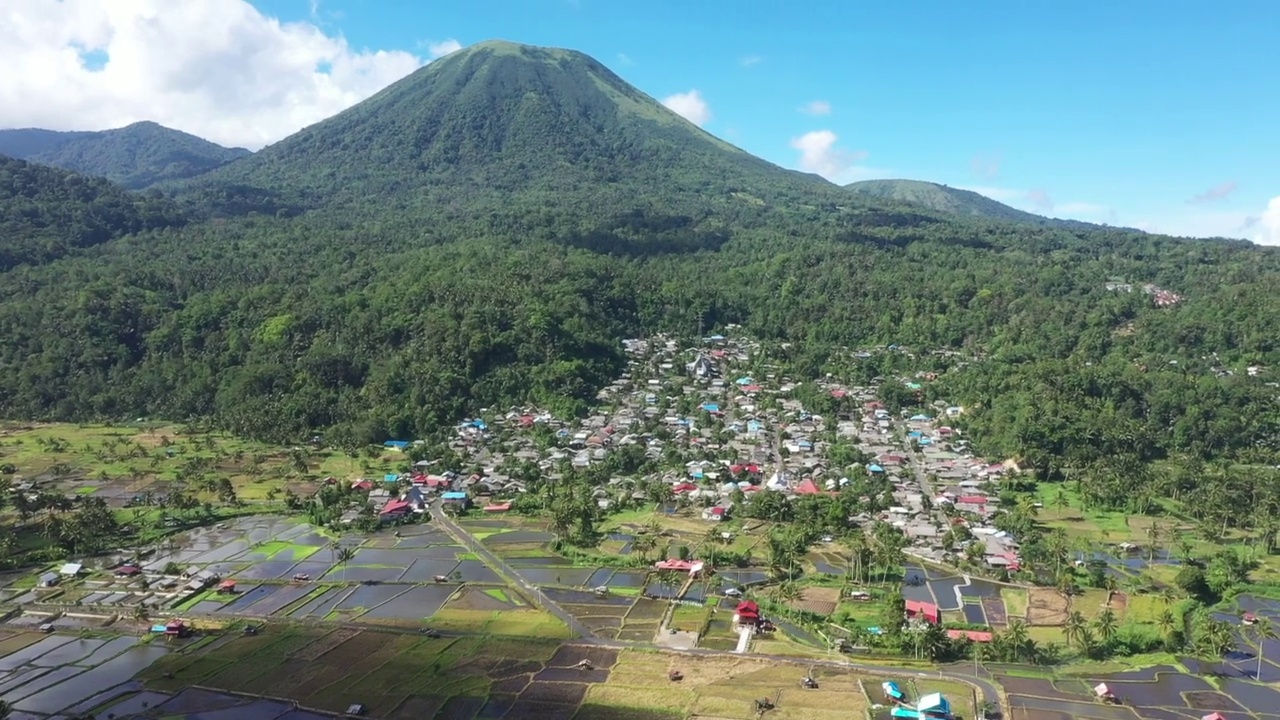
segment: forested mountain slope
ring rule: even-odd
[[[109,179],[127,188],[142,189],[167,182],[191,178],[251,153],[243,148],[226,148],[198,137],[149,122],[138,122],[122,128],[103,131],[60,132],[40,129],[0,130],[0,154],[15,158]]]
[[[211,219],[193,225],[139,232],[45,265],[0,274],[0,415],[46,418],[138,417],[209,418],[239,433],[291,441],[322,427],[339,444],[420,436],[479,407],[534,400],[568,413],[580,410],[624,363],[619,339],[663,330],[687,335],[732,322],[767,340],[793,343],[782,363],[798,377],[813,377],[835,358],[835,347],[898,343],[918,349],[956,348],[988,359],[942,377],[950,399],[974,406],[972,421],[998,452],[1025,455],[1050,470],[1064,462],[1071,438],[1152,458],[1184,453],[1206,458],[1273,457],[1278,421],[1274,390],[1258,379],[1217,378],[1214,368],[1280,364],[1280,252],[1243,243],[1185,241],[1116,229],[1043,227],[945,213],[858,196],[817,178],[783,170],[722,143],[662,108],[583,54],[488,42],[439,61],[348,111],[186,185],[181,201]],[[1173,307],[1157,308],[1148,294],[1106,290],[1111,279],[1157,284],[1183,296]],[[869,377],[893,370],[869,363],[849,371]]]
[[[341,208],[344,214],[422,219],[453,226],[485,220],[486,231],[537,234],[552,224],[594,231],[597,217],[618,215],[641,234],[670,225],[696,227],[714,213],[720,226],[758,215],[766,208],[802,213],[816,206],[866,205],[821,178],[784,169],[746,153],[706,133],[631,86],[594,59],[574,51],[495,41],[480,43],[428,65],[350,109],[189,184],[186,191],[225,215],[257,210],[272,213]]]
[[[898,179],[860,181],[844,186],[847,191],[885,201],[895,201],[919,206],[940,213],[969,216],[1049,227],[1069,229],[1095,229],[1099,226],[1079,221],[1050,218],[1019,210],[972,191],[924,181]]]
[[[0,156],[0,271],[25,263],[41,263],[61,257],[77,249],[99,244],[126,234],[182,224],[182,216],[171,202],[157,195],[146,196],[129,193],[105,181]]]

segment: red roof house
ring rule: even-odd
[[[811,495],[822,494],[823,491],[816,486],[812,479],[806,478],[795,488],[794,492],[799,495]]]
[[[662,570],[688,571],[692,569],[696,562],[689,560],[670,559],[657,562],[654,565],[655,569]]]
[[[966,638],[972,642],[979,643],[989,643],[993,641],[993,633],[985,631],[980,631],[952,629],[947,631],[947,634],[950,639],[957,640],[962,638]]]
[[[686,482],[675,484],[672,489],[675,494],[691,492],[699,489],[697,485]]]
[[[745,600],[739,603],[735,611],[739,624],[754,624],[759,622],[760,618],[760,613],[758,604],[753,601]]]
[[[744,472],[751,474],[759,474],[761,470],[758,464],[752,463],[747,464],[737,464],[731,465],[730,470],[732,474],[738,474]]]
[[[905,600],[905,612],[908,619],[922,618],[927,621],[934,624],[940,624],[940,611],[938,607],[932,603],[910,600]]]
[[[956,502],[959,503],[977,505],[984,505],[991,501],[988,496],[978,495],[966,495],[956,498]]]
[[[352,489],[361,490],[371,490],[373,486],[372,482],[368,480],[357,480],[352,483]]]
[[[392,499],[387,502],[380,511],[380,516],[384,518],[398,516],[402,516],[410,512],[411,509],[409,501],[398,499]]]
[[[126,565],[117,569],[114,574],[121,577],[133,577],[141,572],[137,566],[131,565]]]
[[[835,389],[830,392],[831,397],[838,399],[842,399],[847,396],[848,392],[842,389]]]
[[[489,513],[501,513],[508,512],[511,508],[511,503],[507,502],[508,503],[497,503],[484,506],[483,511]]]
[[[183,620],[175,619],[169,621],[165,626],[165,634],[171,636],[182,636],[186,634],[188,630],[186,623]]]
[[[232,579],[228,579],[222,581],[217,587],[217,592],[222,593],[234,593],[237,585],[236,581]]]

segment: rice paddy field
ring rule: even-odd
[[[540,640],[511,640],[476,638],[429,638],[371,630],[278,628],[267,626],[258,637],[236,637],[189,652],[170,653],[140,674],[148,693],[174,693],[194,685],[234,694],[263,694],[313,710],[338,712],[357,702],[366,706],[371,718],[561,718],[661,720],[692,717],[736,719],[756,718],[756,699],[767,699],[777,707],[767,717],[827,720],[865,717],[872,701],[862,688],[867,677],[850,671],[762,661],[749,658],[693,657],[648,650],[621,650]],[[922,681],[920,690],[965,693],[963,686],[950,687]],[[810,671],[820,683],[817,690],[802,689],[798,680]],[[671,670],[684,674],[680,681],[670,679]],[[583,659],[590,663],[589,670],[578,666]]]

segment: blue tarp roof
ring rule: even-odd
[[[895,699],[901,699],[905,696],[897,684],[896,682],[890,681],[885,681],[882,686],[887,695]]]
[[[704,403],[702,406],[703,409],[709,412],[718,412],[720,408],[718,404],[714,403]]]
[[[391,474],[389,473],[384,475],[384,481],[391,483],[398,482],[399,478],[398,474]]]
[[[466,499],[468,495],[464,492],[456,491],[446,492],[441,495],[442,499],[449,500]]]
[[[931,419],[930,416],[924,415],[922,414],[919,414],[911,416],[910,420],[915,421],[927,421]]]
[[[406,447],[410,444],[408,441],[398,440],[389,440],[383,443],[385,447],[402,449]]]
[[[884,472],[884,468],[877,464],[873,464],[868,467],[871,472]]]
[[[150,630],[151,632],[164,633],[167,629],[165,625],[161,624],[151,626]]]
[[[737,385],[749,385],[753,384],[753,379],[750,377],[741,377],[736,380]]]

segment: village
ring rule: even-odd
[[[966,408],[942,400],[922,401],[937,373],[925,370],[870,376],[864,382],[789,377],[770,348],[728,330],[689,345],[666,337],[627,340],[628,371],[599,393],[595,411],[567,422],[538,407],[488,409],[454,427],[444,440],[389,439],[348,475],[330,474],[290,487],[286,514],[238,516],[168,536],[154,546],[59,562],[12,579],[0,593],[8,628],[45,633],[132,626],[170,642],[190,642],[203,628],[240,627],[247,633],[274,623],[348,623],[367,628],[415,628],[428,637],[482,632],[584,640],[610,647],[644,646],[752,658],[802,657],[864,669],[903,661],[974,662],[971,671],[949,670],[934,682],[903,685],[892,669],[858,685],[871,717],[970,718],[993,712],[1004,703],[1074,713],[1073,717],[1123,718],[1100,708],[1119,704],[1114,688],[1138,688],[1138,680],[1111,672],[1074,694],[1024,687],[1027,681],[976,671],[984,644],[1019,661],[1030,646],[1070,645],[1074,612],[1090,623],[1156,626],[1158,596],[1119,585],[1175,564],[1168,554],[1127,540],[1078,552],[1072,562],[1082,583],[1101,561],[1105,583],[1071,593],[1034,584],[1016,535],[1001,528],[1008,509],[1007,483],[1023,474],[1016,460],[979,457],[963,431]],[[885,359],[911,367],[913,350],[891,346],[848,351],[848,364]],[[834,680],[814,667],[795,676],[801,688],[821,693]],[[111,498],[121,508],[132,507],[140,496],[131,485]],[[229,679],[187,676],[186,680],[236,688]],[[1182,707],[1170,697],[1151,702],[1158,708]],[[318,703],[340,710],[346,695]],[[680,682],[685,670],[672,667],[668,682]],[[755,699],[764,712],[775,700]]]

